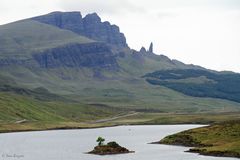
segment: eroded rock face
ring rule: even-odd
[[[89,14],[83,19],[84,29],[85,32],[83,34],[88,37],[92,39],[94,39],[105,42],[123,47],[127,47],[126,41],[125,37],[123,33],[120,33],[119,27],[115,25],[112,25],[108,22],[103,22],[102,24],[100,17],[95,13],[91,14]]]
[[[146,47],[142,47],[139,52],[143,54],[144,54],[148,51],[144,48]]]
[[[151,41],[151,44],[150,44],[148,52],[151,53],[153,53],[153,43]]]
[[[115,45],[121,47],[128,47],[124,34],[120,32],[119,27],[115,25],[112,25],[108,22],[101,22],[101,18],[95,13],[86,15],[87,16],[83,18],[80,12],[54,12],[49,14],[32,18],[32,20],[34,20],[61,28],[62,29],[66,29],[95,40],[104,42]]]
[[[36,20],[42,23],[44,23],[58,27],[64,29],[70,30],[76,33],[80,33],[84,32],[82,16],[79,12],[64,12],[66,13],[58,12],[52,12],[52,13],[45,15],[32,18],[34,20]]]
[[[0,67],[10,66],[13,65],[18,66],[22,66],[31,68],[32,67],[36,67],[36,64],[34,60],[30,58],[26,59],[11,58],[7,58],[5,59],[0,59]]]
[[[32,54],[32,58],[24,59],[10,58],[12,59],[0,59],[0,67],[10,66],[12,65],[28,67],[30,68],[35,67],[39,67],[48,69],[49,68],[65,67],[76,68],[85,67],[103,69],[116,70],[120,69],[116,59],[117,55],[112,52],[109,46],[104,43],[98,42],[93,43],[81,44],[70,44],[63,46],[42,51],[43,52],[36,52]]]
[[[42,68],[47,68],[66,67],[82,67],[103,68],[111,69],[115,70],[118,69],[118,64],[116,60],[115,56],[111,51],[108,46],[103,43],[99,43],[95,42],[97,43],[79,44],[72,44],[61,47],[56,48],[47,50],[40,53],[33,54],[33,57]]]

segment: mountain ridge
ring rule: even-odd
[[[56,12],[48,14],[0,26],[0,43],[5,44],[0,46],[0,76],[5,77],[7,83],[12,86],[11,82],[13,81],[15,87],[24,88],[32,90],[40,87],[48,90],[50,94],[59,95],[86,105],[91,104],[97,104],[100,106],[109,106],[121,110],[132,110],[168,112],[180,113],[193,112],[213,112],[236,111],[240,110],[240,104],[229,100],[212,97],[193,97],[162,85],[151,85],[143,76],[149,73],[159,70],[165,71],[177,69],[184,70],[188,69],[208,70],[199,66],[185,64],[176,60],[171,60],[167,56],[154,54],[154,45],[152,43],[147,51],[144,47],[139,51],[129,48],[125,42],[121,40],[116,43],[108,39],[102,40],[91,39],[91,35],[87,33],[82,34],[78,29],[82,31],[81,24],[85,20],[79,21],[80,12]],[[100,18],[95,14],[90,14],[85,21],[89,22],[87,32],[91,30],[99,31],[95,29],[100,25],[105,28],[99,36],[94,32],[93,36],[108,37],[110,32],[107,28],[111,28],[111,24],[102,22]],[[121,36],[120,30],[116,28],[115,37]],[[89,16],[94,19],[96,20],[88,20]],[[69,15],[74,17],[69,19]],[[8,82],[8,78],[12,80]],[[77,24],[75,25],[75,18]]]
[[[82,17],[81,12],[75,12],[77,11],[73,12],[53,12],[46,15],[40,16],[35,17],[30,19],[34,20],[51,25],[64,29],[69,30],[73,32],[87,37],[95,40],[100,41],[121,47],[128,47],[127,42],[126,44],[126,39],[123,33],[121,33],[119,27],[115,25],[112,25],[108,22],[102,22],[100,17],[95,13],[89,14],[84,17]]]

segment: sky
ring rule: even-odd
[[[207,68],[221,71],[226,70],[240,72],[240,0],[43,0],[39,1],[33,0],[26,0],[22,1],[12,0],[0,0],[0,24],[3,24],[22,19],[44,14],[55,11],[81,11],[82,15],[94,12],[98,13],[103,21],[108,21],[119,26],[121,31],[125,34],[129,46],[134,49],[138,50],[143,46],[148,48],[152,41],[154,45],[154,52],[157,54],[163,54],[172,59],[176,59],[188,64],[193,64],[200,65]]]

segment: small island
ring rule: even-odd
[[[98,142],[98,144],[92,151],[88,152],[89,154],[106,155],[117,154],[134,153],[134,151],[130,151],[124,147],[121,146],[117,143],[113,141],[106,144],[102,143],[106,140],[104,138],[100,137],[98,137],[96,141]]]

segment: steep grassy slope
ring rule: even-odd
[[[118,113],[117,111],[111,108],[94,106],[78,103],[70,102],[66,102],[52,101],[46,102],[24,96],[11,93],[0,92],[0,120],[5,122],[9,121],[16,121],[24,119],[31,122],[32,121],[75,121],[92,120],[100,118]]]
[[[160,143],[165,144],[181,145],[193,147],[197,147],[189,150],[191,151],[189,152],[196,152],[204,155],[223,156],[236,157],[240,157],[240,121],[234,121],[232,122],[227,122],[219,124],[215,124],[207,127],[199,128],[186,131],[172,135],[168,136],[162,140],[161,139]]]
[[[36,120],[42,120],[51,121],[64,120],[64,118],[60,116],[55,115],[53,112],[48,112],[50,111],[45,109],[47,108],[38,101],[30,99],[25,96],[21,96],[13,94],[8,93],[0,93],[0,108],[1,112],[0,113],[1,121],[16,121],[24,119],[26,119],[31,121]]]
[[[234,112],[240,110],[240,105],[237,103],[225,100],[210,98],[198,98],[184,95],[178,92],[165,88],[165,87],[149,85],[144,79],[137,77],[131,77],[125,72],[112,73],[111,71],[105,71],[102,73],[104,78],[98,78],[94,77],[94,71],[88,68],[76,69],[67,68],[49,69],[47,70],[43,69],[33,70],[22,67],[14,69],[1,68],[1,74],[8,77],[12,77],[22,86],[33,89],[39,87],[47,88],[50,92],[59,94],[68,98],[79,101],[86,104],[101,104],[119,108],[150,112],[154,111],[165,112],[193,112],[197,113],[202,112]]]
[[[84,121],[95,120],[101,118],[118,114],[122,110],[117,110],[113,108],[105,106],[92,105],[88,105],[80,102],[71,100],[66,97],[51,93],[46,89],[42,87],[37,88],[33,89],[23,88],[19,86],[12,80],[6,77],[1,76],[0,91],[0,123],[14,123],[18,121],[24,120],[30,123],[43,122],[50,122],[54,123],[63,122],[80,122]]]
[[[0,26],[0,58],[22,58],[31,57],[30,54],[35,51],[40,51],[46,49],[55,47],[71,43],[89,43],[93,41],[85,37],[76,34],[70,31],[60,29],[46,24],[40,23],[36,21],[26,20],[22,20],[24,21],[20,21]]]

